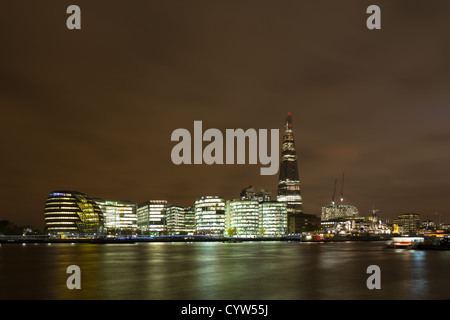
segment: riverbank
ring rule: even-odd
[[[385,241],[390,239],[390,235],[376,236],[337,236],[326,238],[308,237],[297,235],[277,237],[265,237],[249,238],[227,237],[199,236],[192,236],[169,236],[147,237],[95,238],[52,238],[44,236],[4,236],[0,237],[0,244],[15,244],[38,243],[64,243],[109,244],[126,244],[135,243],[158,242],[219,242],[230,243],[253,242],[280,241],[297,242],[332,242],[355,241]]]

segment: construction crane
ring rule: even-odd
[[[343,204],[344,196],[343,192],[344,188],[344,172],[342,176],[342,181],[341,192],[340,197],[341,205]]]
[[[334,207],[335,203],[335,197],[336,191],[337,181],[337,177],[335,180],[334,190],[332,198],[332,204]]]
[[[375,209],[374,207],[374,203],[373,206],[372,210],[369,210],[369,212],[371,212],[374,217],[376,213],[376,212],[381,211],[379,209]]]

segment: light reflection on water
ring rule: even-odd
[[[447,271],[450,266],[450,251],[424,251],[385,249],[382,242],[311,243],[265,242],[222,243],[205,242],[201,243],[83,244],[53,244],[1,245],[0,250],[0,299],[145,299],[160,300],[183,299],[230,299],[234,300],[251,299],[287,300],[304,299],[449,299],[450,295],[447,290],[450,284]],[[69,290],[66,286],[66,268],[73,263],[81,268],[81,290]],[[369,290],[366,286],[367,275],[366,270],[369,265],[378,265],[381,269],[381,290]]]

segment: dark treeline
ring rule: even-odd
[[[36,229],[30,226],[18,226],[8,220],[0,220],[0,235],[12,235],[33,234],[42,234],[42,231]]]

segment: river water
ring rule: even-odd
[[[0,299],[23,299],[70,300],[74,299],[165,300],[329,300],[415,299],[422,300],[450,298],[450,251],[420,251],[401,249],[386,249],[383,242],[356,242],[312,243],[278,242],[266,242],[223,243],[219,242],[111,244],[4,244],[0,246]],[[66,281],[70,275],[66,272],[68,265],[77,265],[80,269],[81,290],[68,290]],[[368,289],[366,282],[369,276],[366,269],[371,265],[379,265],[381,289]]]

